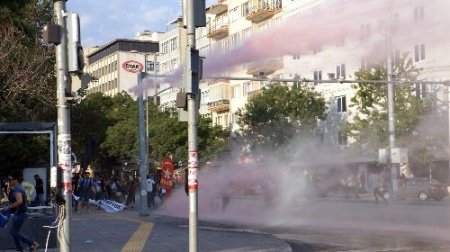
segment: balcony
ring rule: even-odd
[[[224,99],[220,100],[208,103],[208,107],[209,111],[219,113],[229,111],[230,107],[230,103],[229,99]]]
[[[225,37],[228,36],[228,25],[226,24],[215,24],[209,27],[207,37],[209,38],[216,39],[220,39]]]
[[[208,14],[211,14],[216,15],[227,11],[228,10],[228,6],[225,2],[225,0],[221,0],[216,4],[212,5],[207,11]]]
[[[272,0],[252,0],[250,3],[247,15],[244,17],[248,20],[254,22],[252,23],[257,23],[269,18],[280,12],[282,8],[281,7],[281,1],[279,0],[274,1]]]
[[[265,75],[275,72],[277,70],[282,69],[283,65],[281,59],[271,59],[266,61],[250,64],[248,67],[247,74],[255,76],[259,76],[262,72]]]

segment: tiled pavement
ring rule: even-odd
[[[94,210],[89,213],[73,214],[71,225],[71,251],[110,252],[121,251],[185,252],[189,251],[189,231],[188,220],[157,215],[151,211],[148,217],[140,217],[136,208],[113,214],[109,214],[101,210]],[[245,231],[237,231],[230,228],[217,228],[217,225],[210,225],[199,222],[198,231],[198,252],[215,252],[287,252],[292,251],[289,245],[283,241],[269,234],[256,233]],[[45,244],[41,244],[39,251],[45,251]],[[56,248],[51,248],[46,251],[60,251]]]

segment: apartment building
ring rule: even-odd
[[[91,78],[87,88],[87,93],[100,92],[112,96],[123,91],[128,92],[133,98],[136,95],[128,90],[137,85],[137,73],[145,70],[147,74],[156,74],[159,70],[159,43],[155,41],[139,40],[117,39],[99,48],[87,56],[88,60],[88,64],[85,71]]]
[[[215,76],[238,77],[261,77],[291,79],[297,78],[315,80],[310,83],[318,91],[322,93],[329,105],[328,118],[319,124],[324,144],[345,147],[350,141],[341,128],[342,122],[352,119],[350,114],[354,112],[349,103],[355,92],[350,83],[341,83],[340,80],[353,80],[355,72],[370,65],[371,61],[385,59],[387,55],[386,43],[387,39],[387,22],[391,24],[390,40],[392,62],[396,61],[406,52],[413,60],[415,66],[422,69],[419,79],[438,81],[447,79],[450,72],[450,58],[444,56],[450,51],[449,36],[446,30],[446,25],[449,21],[445,13],[450,4],[443,0],[424,3],[420,0],[405,0],[391,1],[389,11],[374,11],[386,7],[374,1],[366,5],[345,6],[350,1],[302,0],[220,0],[206,9],[208,26],[196,29],[196,46],[201,56],[206,58],[206,63],[211,54],[221,54],[227,58],[227,53],[249,41],[261,38],[258,34],[282,27],[284,31],[290,33],[286,26],[292,19],[303,15],[305,19],[298,19],[307,22],[313,21],[318,25],[334,27],[336,35],[320,42],[303,35],[312,33],[308,30],[301,31],[297,29],[288,36],[297,38],[299,44],[304,44],[307,49],[298,53],[285,53],[262,60],[248,61],[242,64],[215,74]],[[231,141],[239,130],[237,112],[244,108],[249,99],[269,82],[257,81],[214,79],[205,79],[200,83],[201,95],[200,113],[211,117],[214,123],[230,130]],[[179,18],[172,22],[173,28],[164,34],[160,42],[161,54],[162,74],[167,74],[179,67],[184,57],[185,31],[182,27],[182,20]],[[447,95],[439,85],[418,85],[418,91],[432,93],[441,104],[447,104]],[[174,106],[176,94],[181,86],[181,81],[178,85],[161,95],[161,105],[167,107]],[[265,44],[268,50],[276,46],[283,47],[283,41],[272,44],[268,41],[252,41],[256,43]],[[352,22],[344,22],[348,19],[338,13],[355,14],[349,18]],[[325,17],[335,23],[320,23],[319,19]],[[334,81],[333,83],[322,83],[321,80]],[[309,29],[317,29],[321,27],[310,26]],[[361,8],[359,12],[350,8]],[[384,4],[388,1],[378,1]]]
[[[346,24],[333,24],[337,29],[342,28],[341,35],[321,44],[315,44],[300,54],[290,54],[246,64],[231,71],[220,73],[225,76],[240,77],[262,76],[287,79],[300,78],[315,80],[312,84],[328,100],[330,109],[327,120],[320,125],[324,141],[328,144],[344,146],[349,142],[341,126],[342,122],[349,120],[350,100],[355,94],[352,84],[340,83],[339,80],[355,78],[354,73],[360,69],[366,67],[375,52],[379,60],[386,57],[386,33],[382,24],[390,20],[392,26],[391,37],[392,61],[398,60],[403,53],[408,53],[413,59],[415,66],[422,69],[419,79],[428,80],[444,80],[450,69],[449,59],[443,56],[450,51],[448,42],[449,38],[445,31],[447,22],[445,12],[449,4],[444,1],[437,1],[426,4],[419,0],[411,1],[393,1],[388,12],[371,12],[370,8],[382,8],[374,4],[365,8],[370,15],[354,19],[351,27]],[[252,34],[256,34],[276,26],[282,26],[295,16],[304,15],[312,19],[317,18],[320,11],[329,16],[352,6],[339,6],[347,1],[295,0],[284,1],[238,0],[221,0],[206,10],[210,15],[207,36],[210,40],[210,51],[225,53],[241,44],[246,39],[252,39]],[[215,123],[230,128],[232,132],[239,130],[236,114],[239,108],[243,108],[250,97],[267,83],[263,81],[214,80],[208,82],[209,111]],[[433,93],[444,105],[446,98],[444,93],[437,93],[437,85],[421,85],[420,89]],[[298,38],[299,43],[309,43],[308,39],[299,34],[290,34]],[[258,43],[267,43],[268,49],[275,46],[264,40]],[[321,83],[320,80],[335,80],[335,83]],[[380,37],[368,40],[371,35]],[[333,6],[321,5],[333,2]],[[289,31],[285,26],[283,31]],[[304,34],[310,34],[305,29]]]

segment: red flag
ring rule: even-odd
[[[174,171],[174,167],[172,159],[169,157],[164,157],[162,161],[162,167],[160,183],[160,187],[166,190],[166,191],[170,191],[172,188],[173,179]]]

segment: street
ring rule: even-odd
[[[427,201],[411,200],[391,202],[387,205],[382,203],[376,204],[369,194],[359,199],[339,197],[304,199],[294,203],[290,202],[281,203],[270,207],[260,197],[243,197],[231,199],[227,208],[223,211],[217,211],[204,205],[200,205],[199,218],[214,223],[231,225],[238,229],[242,229],[271,234],[287,242],[292,247],[293,251],[450,251],[450,239],[447,235],[450,231],[450,200],[447,198],[442,201]],[[173,204],[178,200],[175,194],[159,212],[165,214],[183,216],[180,202]],[[171,205],[177,205],[176,211]]]

